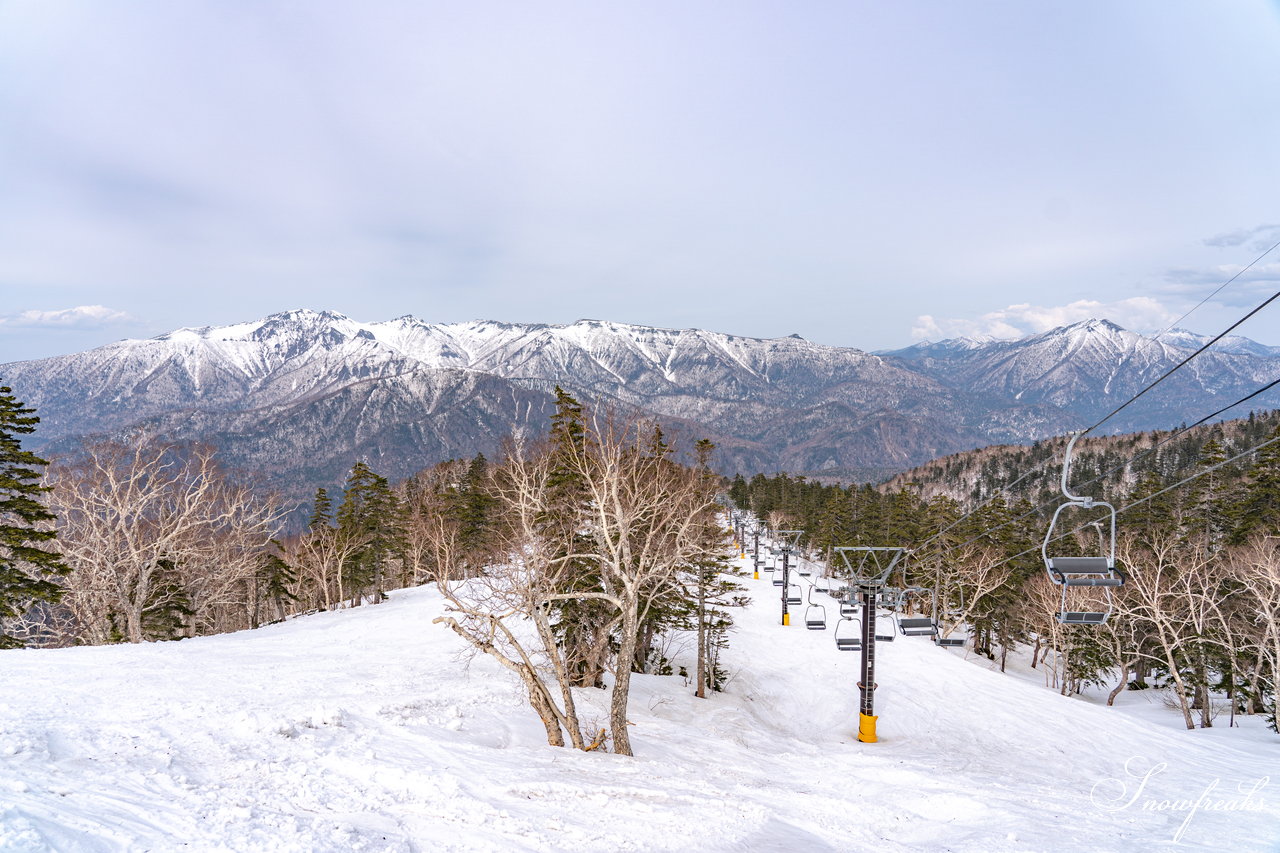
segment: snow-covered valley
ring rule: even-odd
[[[433,587],[402,590],[382,605],[308,616],[253,631],[167,643],[0,653],[0,850],[37,850],[860,851],[1148,850],[1154,847],[1243,851],[1280,850],[1280,785],[1267,779],[1280,764],[1280,739],[1257,719],[1191,732],[1149,692],[1123,694],[1116,709],[1085,698],[1065,698],[1027,678],[989,671],[987,661],[906,636],[878,647],[878,744],[856,741],[858,655],[836,651],[830,626],[822,632],[778,625],[775,590],[767,580],[746,580],[755,601],[741,614],[724,661],[732,675],[726,692],[700,701],[681,677],[637,676],[630,705],[636,758],[550,748],[514,677],[485,657],[472,657],[445,627],[431,623],[444,606]],[[589,721],[606,719],[605,691],[586,690],[580,699]]]

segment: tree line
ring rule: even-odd
[[[364,462],[355,462],[340,496],[318,489],[303,531],[282,534],[289,507],[269,491],[220,468],[211,448],[173,445],[142,436],[128,442],[94,442],[52,465],[21,449],[19,436],[32,433],[39,418],[0,387],[0,628],[8,645],[56,646],[161,640],[244,629],[308,612],[379,603],[390,590],[433,582],[445,601],[445,614],[436,621],[519,676],[552,744],[631,753],[626,714],[632,673],[677,674],[676,649],[690,642],[692,667],[679,667],[700,696],[722,687],[727,676],[719,660],[732,624],[731,609],[745,603],[728,563],[726,532],[716,499],[722,485],[709,466],[712,443],[700,440],[683,456],[657,425],[586,408],[557,387],[557,410],[547,437],[512,436],[495,462],[484,457],[444,462],[394,485]],[[574,690],[605,687],[611,692],[606,726],[580,717]]]
[[[1033,667],[1044,669],[1046,683],[1065,693],[1079,692],[1089,685],[1109,687],[1108,705],[1124,690],[1162,686],[1189,728],[1212,725],[1215,714],[1266,714],[1274,729],[1280,679],[1280,417],[1272,413],[1194,430],[1174,441],[1147,434],[1094,439],[1071,474],[1075,491],[1112,501],[1120,510],[1116,562],[1128,581],[1114,591],[1114,612],[1103,626],[1072,626],[1059,623],[1063,590],[1048,579],[1039,550],[1051,511],[1063,500],[1047,487],[1060,477],[1060,463],[1006,492],[1001,489],[1028,469],[1020,466],[1051,447],[985,449],[940,460],[880,487],[828,485],[785,474],[734,479],[728,491],[735,504],[806,530],[807,546],[819,554],[837,545],[885,545],[913,549],[897,582],[937,590],[944,632],[968,631],[972,650],[1004,665],[1015,649],[1028,650]],[[1062,530],[1069,534],[1049,548],[1057,556],[1098,554],[1105,542],[1082,510]],[[1071,589],[1068,609],[1089,610],[1101,607],[1099,590]],[[1231,464],[1222,463],[1256,445],[1263,447]],[[1131,467],[1124,461],[1155,447]]]

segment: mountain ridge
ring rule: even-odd
[[[279,472],[293,492],[337,482],[359,453],[403,475],[452,455],[491,453],[513,426],[541,432],[554,408],[552,390],[558,384],[584,402],[620,407],[720,445],[718,466],[727,473],[784,470],[852,477],[882,476],[951,452],[992,444],[1028,442],[1087,424],[1188,355],[1206,339],[1184,332],[1156,341],[1103,320],[1090,320],[1013,341],[943,341],[878,353],[814,343],[797,336],[757,338],[698,329],[667,329],[588,318],[562,325],[477,320],[433,325],[408,315],[385,321],[362,323],[337,312],[297,309],[242,323],[179,329],[145,340],[125,340],[73,355],[0,365],[0,376],[43,418],[34,446],[65,453],[91,435],[118,435],[140,427],[175,440],[213,440],[235,464]],[[1197,359],[1155,394],[1112,424],[1117,430],[1169,426],[1199,407],[1218,407],[1237,391],[1254,388],[1280,374],[1280,351],[1240,338]]]

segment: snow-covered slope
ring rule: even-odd
[[[997,672],[915,637],[879,646],[879,744],[855,741],[858,655],[835,651],[831,632],[779,627],[773,589],[765,580],[747,582],[758,599],[741,617],[725,661],[732,675],[727,692],[699,701],[680,677],[637,677],[631,715],[636,758],[549,748],[513,677],[484,657],[470,657],[449,630],[431,623],[442,603],[432,588],[401,591],[384,605],[312,616],[250,632],[164,644],[0,653],[0,850],[461,851],[953,851],[1148,850],[1161,845],[1203,850],[1266,851],[1280,846],[1280,791],[1261,781],[1280,761],[1280,739],[1249,719],[1245,728],[1179,731],[1177,717],[1144,694],[1125,694],[1118,708],[1103,708]],[[605,719],[605,692],[586,690],[581,697],[593,722]]]

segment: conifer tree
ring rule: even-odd
[[[319,487],[316,492],[313,501],[313,510],[308,520],[308,529],[314,530],[322,526],[329,526],[332,519],[332,501],[325,488]]]
[[[550,420],[551,468],[548,475],[549,507],[542,520],[550,540],[560,543],[561,555],[589,550],[580,528],[586,492],[580,471],[572,461],[582,456],[586,447],[587,435],[583,409],[575,398],[556,385],[556,411]],[[554,629],[562,645],[573,684],[580,687],[602,686],[610,639],[616,618],[612,608],[601,600],[567,598],[556,602]],[[564,562],[564,593],[598,593],[602,585],[599,568],[589,560],[573,559]]]
[[[728,496],[735,506],[745,509],[750,507],[751,494],[746,481],[739,472],[734,477],[728,490]]]
[[[344,585],[351,594],[353,606],[360,604],[367,590],[371,588],[375,604],[384,599],[384,580],[386,564],[397,551],[399,532],[399,505],[385,478],[377,474],[362,460],[353,465],[346,486],[343,502],[337,513],[339,534],[360,545],[345,572]]]
[[[1188,510],[1186,521],[1186,534],[1191,537],[1201,537],[1212,552],[1219,549],[1230,529],[1230,519],[1228,513],[1228,500],[1223,487],[1225,474],[1218,466],[1228,458],[1220,437],[1216,435],[1201,446],[1196,467],[1201,470],[1212,469],[1189,484],[1186,499]]]
[[[20,436],[32,434],[39,420],[33,410],[16,399],[9,387],[0,385],[0,648],[20,645],[19,641],[2,633],[4,622],[20,615],[35,601],[54,602],[60,597],[62,589],[54,580],[70,570],[49,546],[57,535],[50,523],[56,518],[40,501],[40,496],[48,490],[40,485],[37,469],[49,463],[30,452],[22,449]]]
[[[744,606],[748,600],[741,594],[745,589],[732,578],[742,574],[733,568],[723,548],[724,532],[713,513],[708,512],[701,533],[706,539],[704,556],[693,563],[688,574],[686,597],[691,601],[697,648],[696,660],[695,695],[704,699],[707,687],[717,692],[724,687],[725,672],[719,665],[719,653],[727,644],[728,632],[734,622],[727,608]],[[710,486],[714,478],[709,462],[715,445],[705,438],[695,443],[697,469]]]
[[[275,620],[283,619],[286,614],[286,602],[296,601],[297,597],[288,588],[297,581],[297,574],[279,554],[274,552],[263,552],[258,569],[253,578],[253,589],[251,619],[251,627],[258,627],[260,619],[260,606],[264,601],[272,605],[275,612]],[[278,549],[280,544],[274,539],[271,544]]]
[[[1232,517],[1235,523],[1231,538],[1232,544],[1241,544],[1258,532],[1273,535],[1280,533],[1280,441],[1269,445],[1261,450],[1250,473],[1250,480],[1241,499],[1232,510]],[[1271,434],[1280,437],[1280,427]]]

